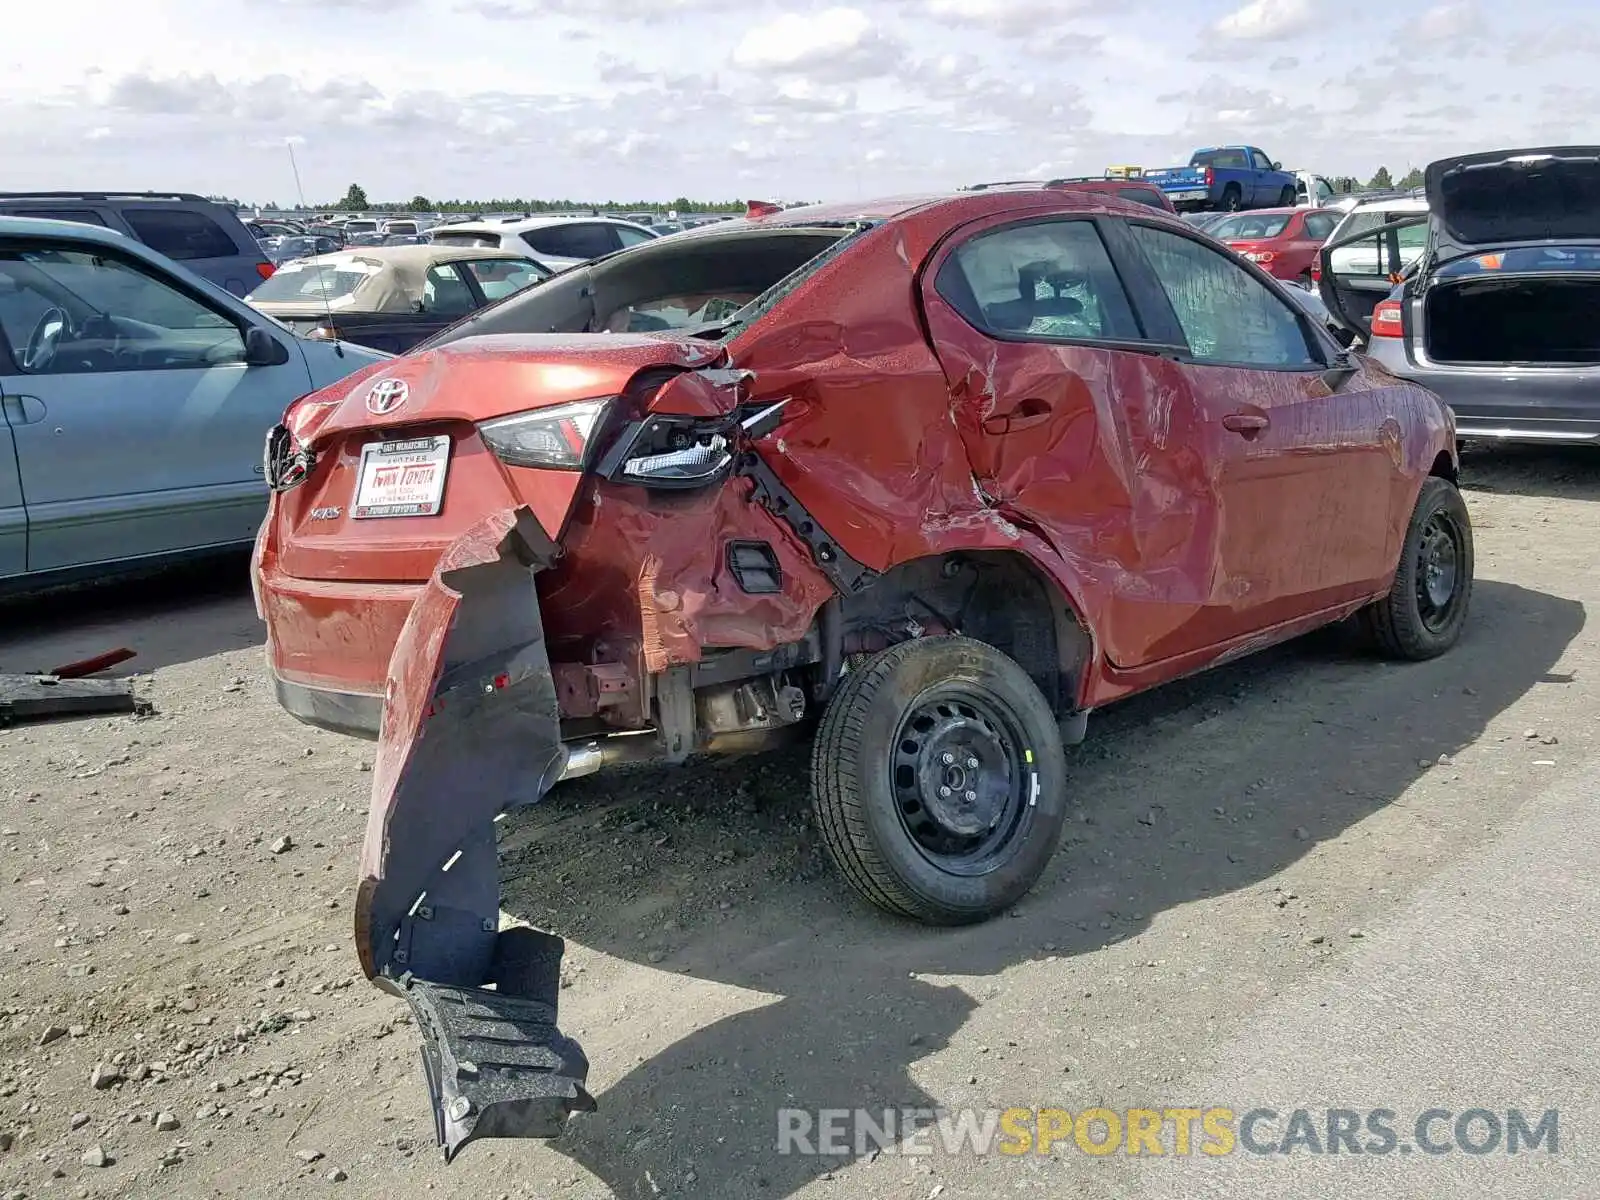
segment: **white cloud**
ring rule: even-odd
[[[1591,80],[1600,78],[1600,27],[1572,16],[1575,0],[1520,0],[1515,7],[1459,0],[1339,6],[1331,0],[678,0],[140,0],[78,0],[61,10],[13,5],[0,46],[0,155],[10,187],[142,186],[285,199],[295,191],[284,142],[291,137],[308,199],[332,199],[355,179],[374,197],[623,197],[762,194],[823,197],[939,188],[1041,168],[1057,174],[1095,173],[1112,163],[1184,162],[1195,145],[1242,139],[1294,164],[1357,177],[1467,149],[1582,140]],[[116,56],[91,66],[84,45],[116,45]],[[270,36],[219,39],[218,22]],[[1487,49],[1499,52],[1492,87],[1482,83]]]
[[[1241,7],[1225,15],[1213,24],[1210,31],[1219,38],[1242,41],[1273,41],[1287,38],[1311,29],[1319,19],[1310,0],[1251,0]]]
[[[835,7],[809,14],[788,13],[750,29],[736,45],[732,58],[733,65],[748,72],[807,77],[814,79],[864,79],[883,74],[895,64],[900,48],[859,8]]]
[[[1487,30],[1485,19],[1475,0],[1448,0],[1428,8],[1408,22],[1402,29],[1401,40],[1407,45],[1451,42],[1460,39],[1471,39],[1481,37]]]

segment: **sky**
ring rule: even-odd
[[[1395,176],[1451,152],[1596,141],[1600,98],[1600,7],[1587,0],[1440,0],[1065,0],[516,0],[75,0],[65,8],[12,5],[0,44],[0,189],[177,189],[287,205],[298,199],[291,148],[308,204],[329,204],[358,182],[374,202],[450,198],[841,200],[944,189],[984,180],[1101,173],[1108,164],[1171,165],[1202,145],[1248,142],[1291,167],[1368,178],[1381,163]]]

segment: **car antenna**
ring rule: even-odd
[[[332,336],[330,340],[335,354],[341,359],[345,357],[331,309],[331,303],[327,290],[324,274],[325,266],[320,260],[323,256],[314,253],[314,258],[318,260],[315,267],[317,275],[317,289],[324,306],[327,327]],[[297,197],[302,211],[306,210],[305,194],[293,149],[294,138],[285,138],[287,149],[296,186]]]

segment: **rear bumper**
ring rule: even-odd
[[[1592,368],[1546,368],[1452,367],[1418,361],[1405,339],[1376,337],[1369,343],[1368,354],[1395,375],[1430,389],[1453,410],[1459,438],[1554,444],[1587,444],[1600,442],[1600,372]]]
[[[274,682],[277,700],[284,710],[304,723],[332,732],[373,740],[378,738],[381,725],[383,696],[321,689],[276,678]]]
[[[256,583],[258,601],[267,631],[267,653],[280,706],[301,721],[331,731],[367,738],[377,738],[390,658],[416,598],[423,592],[423,585],[391,584],[297,579],[271,565],[257,570]]]

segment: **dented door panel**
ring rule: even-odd
[[[1081,584],[1077,598],[1112,664],[1132,666],[1209,646],[1226,636],[1215,619],[1215,564],[1220,530],[1216,484],[1210,473],[1216,437],[1202,422],[1183,371],[1154,351],[1054,341],[999,340],[971,326],[933,285],[943,254],[923,274],[920,299],[950,384],[955,423],[972,463],[976,487],[1006,513],[1039,532]],[[996,220],[962,230],[963,241],[1004,223]],[[1018,414],[1032,423],[1018,430]]]

